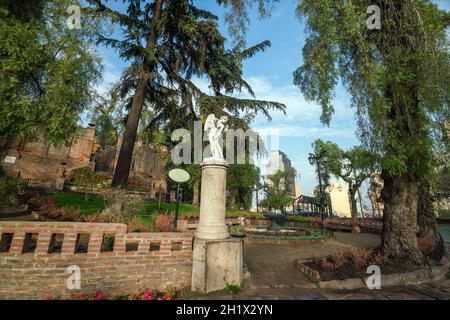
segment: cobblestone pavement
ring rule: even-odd
[[[353,247],[364,248],[370,248],[380,246],[380,236],[366,234],[336,233],[336,239],[322,243],[299,245],[269,245],[249,244],[245,245],[244,257],[251,275],[247,288],[238,294],[213,294],[201,297],[198,299],[225,300],[412,300],[450,300],[450,277],[442,281],[426,283],[420,285],[397,287],[388,287],[377,290],[362,289],[354,290],[335,290],[318,288],[294,267],[294,262],[297,258],[308,257],[313,253],[324,256],[336,251],[348,249]]]

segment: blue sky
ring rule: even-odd
[[[355,134],[356,129],[354,111],[350,106],[350,98],[342,86],[337,87],[334,102],[336,112],[329,127],[324,127],[320,122],[321,109],[318,105],[306,102],[298,88],[293,85],[293,73],[302,63],[301,51],[305,40],[305,27],[294,14],[298,0],[280,0],[279,4],[275,7],[271,17],[263,20],[258,19],[255,9],[252,15],[247,36],[247,44],[250,46],[269,39],[272,43],[271,48],[246,61],[244,67],[244,77],[252,86],[256,94],[257,99],[276,101],[287,105],[287,116],[280,113],[272,113],[273,120],[270,122],[259,116],[253,124],[253,128],[266,132],[275,129],[280,133],[279,148],[286,153],[301,176],[298,182],[301,186],[304,194],[310,194],[317,184],[314,170],[309,164],[307,158],[312,149],[311,144],[318,138],[333,141],[345,149],[359,144]],[[127,66],[126,62],[121,61],[113,50],[100,47],[99,52],[103,56],[105,68],[104,73],[104,80],[100,88],[103,90],[111,86],[120,76],[122,70]],[[209,10],[220,17],[220,26],[224,35],[228,35],[223,18],[224,10],[216,5],[216,1],[210,0],[196,0],[198,6]],[[450,0],[440,0],[435,2],[442,8],[450,10]],[[200,87],[207,89],[207,82],[201,79],[197,81]],[[109,1],[116,8],[122,8],[122,1],[117,2]]]

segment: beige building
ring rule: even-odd
[[[295,198],[297,198],[301,196],[302,194],[302,189],[300,185],[296,184],[295,187]]]
[[[333,215],[344,218],[351,218],[351,211],[349,195],[348,189],[340,184],[333,184],[328,187],[326,191],[328,192],[330,197],[332,210]]]

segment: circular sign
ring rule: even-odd
[[[170,179],[178,183],[183,183],[187,182],[190,178],[190,176],[188,172],[182,169],[173,169],[169,171],[168,175]]]

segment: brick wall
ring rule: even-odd
[[[59,298],[75,298],[81,294],[91,292],[96,289],[102,289],[105,293],[128,294],[142,287],[164,289],[170,287],[184,288],[190,286],[192,262],[192,235],[184,233],[126,233],[127,226],[122,224],[68,223],[62,222],[0,222],[0,299],[43,299],[48,292]],[[72,265],[77,265],[81,271],[81,290],[71,290],[67,289],[67,280],[70,275],[66,269]],[[115,237],[112,251],[102,251],[110,235]],[[87,234],[90,238],[85,242]]]

